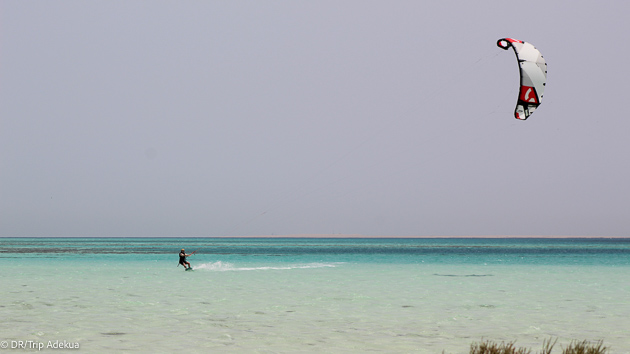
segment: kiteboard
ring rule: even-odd
[[[193,271],[192,267],[188,267],[190,268],[186,268],[186,271]]]

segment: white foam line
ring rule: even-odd
[[[202,264],[192,267],[196,270],[225,271],[245,271],[268,270],[281,270],[302,269],[325,268],[331,268],[336,267],[339,263],[312,263],[299,265],[277,266],[249,267],[234,267],[234,265],[230,263],[226,263],[219,261],[215,262]]]

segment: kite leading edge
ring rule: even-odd
[[[532,44],[511,38],[502,38],[497,41],[497,46],[507,51],[511,46],[515,53],[519,64],[520,78],[520,87],[519,94],[515,111],[515,118],[522,120],[527,119],[536,109],[541,103],[546,83],[547,69],[547,65],[541,54]]]

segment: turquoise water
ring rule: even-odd
[[[189,352],[332,353],[367,352],[400,353],[466,353],[471,342],[486,339],[512,341],[539,349],[543,339],[554,336],[565,346],[573,339],[603,340],[616,353],[630,353],[630,239],[297,239],[275,238],[97,238],[1,238],[0,243],[1,341],[17,345],[18,341],[47,344],[51,341],[78,343],[81,352],[172,352],[184,349]],[[177,263],[180,248],[198,252],[189,259],[196,271],[186,273]]]

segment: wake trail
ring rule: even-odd
[[[226,271],[255,271],[278,270],[306,269],[327,268],[334,268],[343,263],[342,262],[330,263],[315,263],[297,264],[293,264],[282,266],[268,266],[246,267],[239,267],[227,262],[218,261],[216,262],[204,263],[194,267],[195,270],[217,271],[221,272]]]

